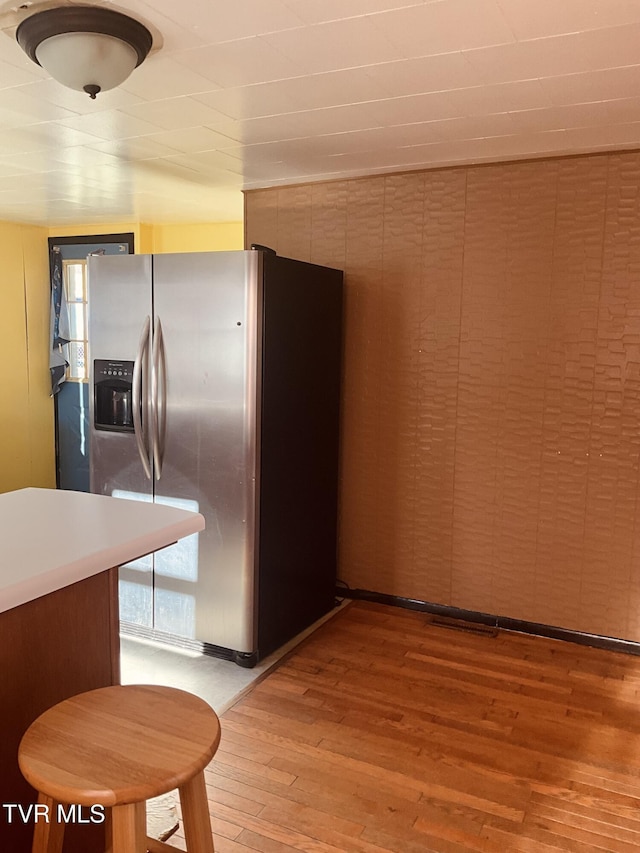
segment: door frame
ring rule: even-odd
[[[71,236],[48,237],[49,266],[50,282],[52,274],[52,261],[54,247],[73,245],[83,245],[102,244],[106,245],[119,244],[126,244],[128,249],[127,254],[134,254],[134,232],[122,232],[107,234],[87,234]],[[54,430],[56,487],[60,488],[61,479],[60,474],[59,418],[58,411],[58,397],[57,393],[54,397]]]

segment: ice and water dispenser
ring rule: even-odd
[[[132,390],[134,361],[127,361],[94,360],[94,425],[96,429],[114,431],[133,432]]]

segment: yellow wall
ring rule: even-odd
[[[136,249],[139,243],[141,224],[136,222],[119,222],[117,223],[101,223],[92,225],[82,224],[59,226],[49,226],[47,236],[50,237],[61,237],[84,236],[100,234],[133,233]]]
[[[244,249],[244,231],[242,222],[213,223],[191,223],[157,224],[127,222],[123,223],[104,223],[97,225],[75,225],[49,228],[48,236],[57,237],[133,232],[136,253],[154,253],[240,250]]]
[[[3,265],[2,288],[2,310],[0,314],[0,337],[3,353],[0,386],[2,398],[0,409],[0,492],[31,486],[55,487],[53,405],[50,395],[48,342],[49,334],[49,278],[46,228],[0,222],[0,255]]]
[[[242,250],[244,246],[243,222],[231,222],[227,223],[152,225],[152,247],[151,251],[155,253]]]

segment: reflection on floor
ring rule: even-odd
[[[311,627],[251,669],[245,669],[234,663],[209,656],[159,644],[125,635],[121,636],[121,680],[123,684],[142,683],[167,685],[186,690],[199,696],[209,703],[220,715],[237,700],[247,689],[267,672],[287,653],[321,624],[339,611],[339,606]]]
[[[121,679],[123,684],[162,684],[182,689],[198,695],[210,704],[217,713],[222,713],[229,704],[273,664],[268,658],[252,669],[245,669],[230,661],[220,660],[207,655],[179,649],[128,636],[121,636]]]

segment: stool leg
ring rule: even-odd
[[[214,853],[213,835],[211,829],[204,774],[202,771],[179,789],[180,798],[186,844],[188,853]]]
[[[109,853],[146,853],[146,802],[142,802],[111,807],[110,831],[111,835]]]
[[[49,822],[38,820],[35,825],[32,848],[32,853],[62,853],[64,836],[64,823],[58,823],[57,818],[57,801],[40,792],[38,798],[38,805],[46,805],[49,818]]]

